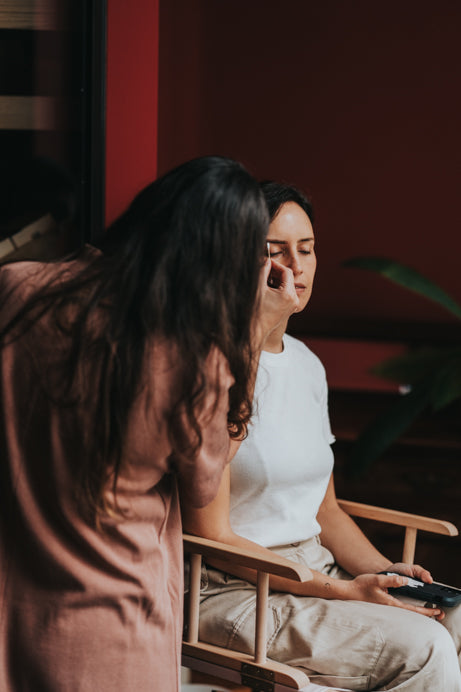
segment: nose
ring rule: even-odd
[[[301,264],[300,259],[297,252],[291,252],[290,255],[289,262],[289,266],[295,276],[299,275],[302,272],[302,268]]]

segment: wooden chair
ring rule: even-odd
[[[319,692],[323,690],[334,690],[310,682],[306,674],[299,669],[270,660],[266,655],[266,627],[270,573],[299,581],[308,581],[312,576],[309,569],[275,554],[270,559],[262,558],[250,552],[217,542],[188,535],[184,535],[184,552],[190,556],[190,579],[188,611],[186,615],[186,638],[183,644],[182,662],[183,666],[216,678],[223,687],[226,682],[257,692],[288,692],[295,690],[306,692]],[[202,557],[213,558],[254,569],[257,573],[257,596],[254,655],[245,654],[199,641],[198,635],[199,627],[200,578]],[[457,536],[458,530],[449,522],[403,512],[390,510],[354,502],[339,500],[339,504],[345,512],[352,516],[375,520],[400,526],[405,529],[403,545],[402,561],[412,563],[414,559],[417,531],[421,530],[448,536]]]

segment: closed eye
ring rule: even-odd
[[[269,256],[274,258],[283,256],[284,257],[288,256],[290,251],[286,248],[282,248],[275,250],[271,250]],[[299,255],[307,256],[312,254],[312,249],[298,249],[297,251]]]
[[[288,245],[287,241],[280,239],[270,239],[266,241],[270,252],[270,257],[287,257],[290,253],[290,248]],[[306,256],[310,255],[314,253],[314,237],[301,238],[296,244],[296,251],[299,255]]]

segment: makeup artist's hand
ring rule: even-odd
[[[282,321],[286,321],[298,308],[299,300],[296,292],[293,273],[290,269],[268,257],[261,271],[260,278],[260,304],[256,324],[256,337],[261,347],[267,337]]]

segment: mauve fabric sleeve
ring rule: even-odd
[[[178,458],[174,460],[178,473],[181,498],[191,506],[200,507],[204,506],[214,499],[219,487],[223,470],[228,460],[230,441],[227,420],[229,405],[229,390],[234,382],[227,361],[221,352],[215,348],[210,353],[207,364],[208,378],[208,391],[204,405],[198,417],[198,422],[201,428],[202,444],[194,459]]]

